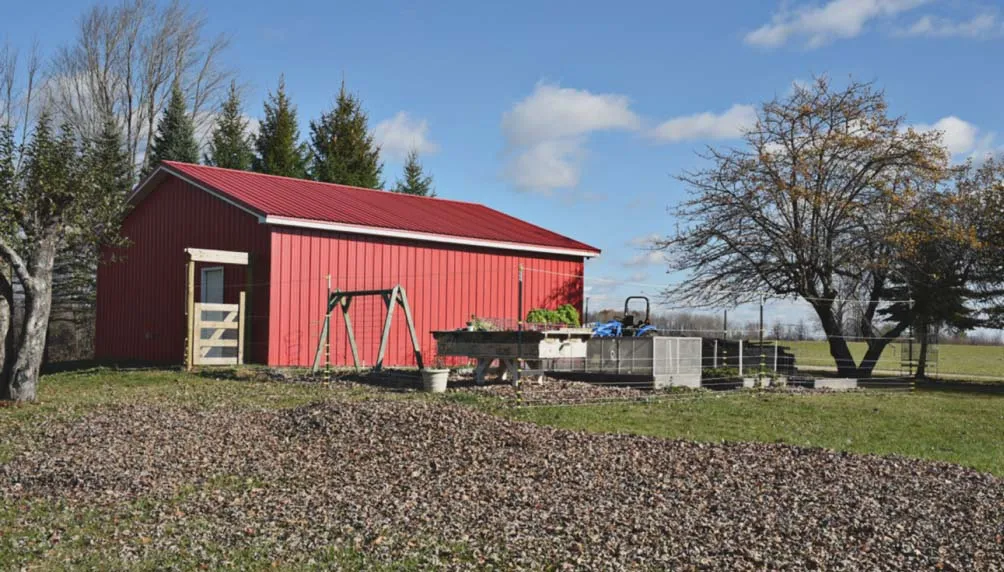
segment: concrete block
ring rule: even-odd
[[[858,388],[858,383],[856,379],[848,378],[817,378],[814,382],[814,389],[849,390]]]

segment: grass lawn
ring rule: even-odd
[[[933,393],[867,393],[787,396],[774,394],[711,395],[645,404],[616,404],[504,409],[493,399],[462,392],[439,396],[389,393],[370,388],[215,379],[173,371],[118,371],[100,369],[46,376],[41,383],[40,403],[0,408],[0,466],[32,446],[55,425],[109,406],[134,404],[197,409],[232,408],[262,410],[290,408],[331,398],[350,399],[436,399],[462,404],[545,425],[599,432],[622,432],[705,441],[750,440],[825,447],[862,453],[897,454],[954,462],[1004,477],[1004,396]],[[226,566],[242,569],[265,569],[273,564],[260,558],[275,551],[275,546],[252,544],[239,550],[204,542],[198,550],[149,551],[139,560],[122,560],[115,547],[147,542],[143,537],[130,538],[130,527],[149,528],[193,498],[231,495],[234,488],[255,488],[257,483],[225,477],[181,491],[176,499],[141,498],[127,503],[74,507],[59,499],[40,499],[29,502],[0,498],[0,568],[67,569],[187,569]],[[421,569],[430,561],[377,562],[350,546],[335,546],[323,553],[309,554],[314,569]],[[449,553],[462,560],[465,548],[459,545]],[[194,529],[185,533],[196,539],[209,533]]]
[[[1004,379],[1004,347],[988,346],[950,345],[939,345],[939,355],[937,367],[930,368],[930,374],[938,373],[939,377],[947,378],[971,376],[984,376]],[[822,341],[787,341],[780,344],[790,348],[796,357],[796,365],[802,367],[824,367],[830,369],[835,369],[833,358],[830,356],[828,343]],[[900,370],[901,346],[898,342],[889,345],[883,353],[876,369],[896,372]],[[849,347],[855,359],[859,361],[865,354],[866,346],[865,342],[850,342]]]
[[[647,403],[541,407],[526,408],[512,413],[519,419],[576,430],[628,433],[703,441],[747,441],[780,442],[809,447],[823,447],[859,453],[896,454],[957,463],[1004,476],[1004,396],[956,394],[937,392],[890,392],[804,395],[725,395]]]

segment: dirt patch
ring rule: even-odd
[[[37,447],[0,466],[0,496],[17,504],[57,499],[71,506],[117,509],[141,499],[152,499],[157,516],[127,525],[141,543],[115,542],[118,558],[138,558],[148,551],[213,542],[237,550],[268,540],[263,556],[285,563],[302,562],[325,546],[351,546],[383,561],[422,554],[426,565],[462,568],[489,565],[538,568],[564,564],[575,568],[860,569],[1000,569],[1004,564],[1004,481],[950,464],[847,454],[767,444],[705,444],[621,435],[582,434],[507,420],[462,407],[422,401],[330,402],[287,411],[190,410],[146,407],[118,407],[101,411],[72,423],[53,427]],[[449,556],[457,546],[463,547],[464,559]]]

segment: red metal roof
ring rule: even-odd
[[[598,249],[479,204],[453,200],[413,196],[376,190],[170,161],[162,163],[162,169],[220,195],[272,222],[287,219],[355,226],[495,242],[512,243],[600,254]],[[143,187],[155,178],[151,177],[137,188],[135,198],[142,198]]]

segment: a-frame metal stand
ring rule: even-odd
[[[413,346],[417,364],[420,369],[424,367],[420,347],[407,297],[403,286],[397,285],[388,290],[379,290],[335,291],[330,293],[320,338],[312,368],[312,372],[317,372],[321,364],[321,360],[327,346],[330,332],[332,312],[337,308],[341,309],[345,323],[347,336],[352,354],[354,366],[357,372],[360,368],[359,355],[349,311],[350,304],[354,298],[361,296],[380,296],[387,307],[387,314],[385,319],[376,362],[374,366],[375,370],[381,370],[391,327],[395,306],[402,307]]]

